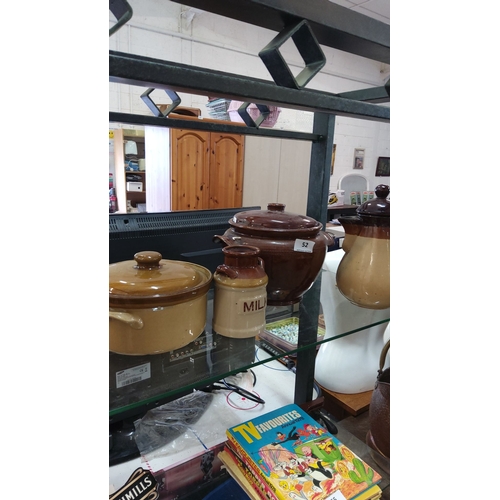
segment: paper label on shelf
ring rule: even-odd
[[[129,385],[135,383],[151,378],[151,370],[150,363],[146,363],[141,365],[117,372],[116,373],[116,388],[121,388]]]
[[[299,252],[312,253],[315,243],[314,241],[308,240],[296,239],[295,242],[294,247],[294,251]]]

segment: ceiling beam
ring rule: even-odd
[[[390,25],[336,4],[326,0],[172,0],[177,3],[195,8],[278,32],[282,31],[284,27],[303,19],[307,20],[319,43],[323,45],[385,63],[390,65]]]

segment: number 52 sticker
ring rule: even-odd
[[[316,242],[308,240],[296,239],[295,242],[294,247],[294,251],[300,252],[311,253],[313,252],[313,248]]]

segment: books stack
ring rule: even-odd
[[[220,98],[210,98],[206,106],[209,114],[212,118],[216,119],[229,121],[230,119],[228,112],[229,104],[230,106],[231,101],[226,99]]]
[[[374,500],[381,497],[382,492],[378,484],[382,478],[379,474],[299,407],[292,404],[252,419],[226,430],[227,439],[223,450],[218,456],[229,472],[251,498],[259,500]]]

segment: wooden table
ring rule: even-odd
[[[324,408],[338,420],[351,416],[357,416],[364,412],[368,411],[373,390],[368,391],[356,394],[342,394],[331,391],[320,386],[324,399]]]
[[[336,218],[340,215],[356,215],[357,213],[358,205],[340,205],[336,206],[329,206],[327,210],[327,220],[331,220]]]

